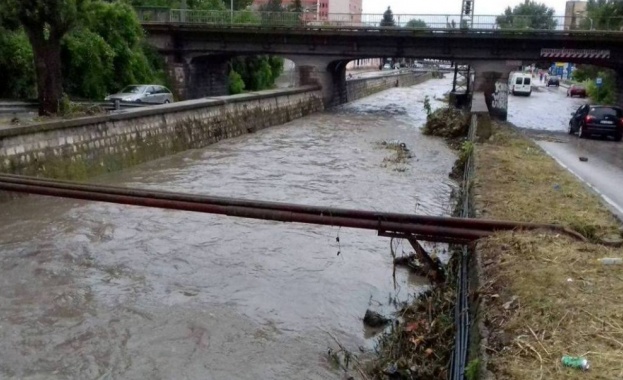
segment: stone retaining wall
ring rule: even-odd
[[[375,93],[380,92],[395,87],[408,87],[422,83],[432,78],[432,73],[419,73],[410,72],[394,75],[388,75],[370,78],[354,79],[346,82],[347,99],[349,102],[366,97]]]
[[[222,97],[207,98],[157,106],[134,109],[106,115],[58,121],[0,130],[0,172],[30,175],[39,175],[52,178],[79,179],[116,170],[189,149],[204,147],[220,140],[233,137],[290,121],[323,110],[322,94],[318,86],[306,86],[301,88],[282,90],[272,90]]]

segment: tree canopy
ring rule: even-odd
[[[395,22],[393,14],[390,7],[388,6],[387,10],[384,12],[383,17],[380,23],[381,28],[382,27],[388,27],[395,26]]]
[[[426,28],[428,27],[426,23],[423,20],[419,19],[412,19],[408,21],[406,25],[407,28]]]
[[[36,85],[39,103],[39,111],[40,115],[57,113],[63,91],[61,59],[61,40],[75,25],[88,2],[87,0],[1,0],[3,19],[18,21],[23,28],[32,48],[36,79]]]
[[[591,26],[598,30],[620,30],[623,25],[623,1],[619,0],[588,0],[585,17],[579,16],[581,18],[580,25],[582,29],[589,29]],[[593,20],[592,25],[590,19]]]
[[[131,5],[142,6],[178,6],[178,0],[131,0],[115,1],[93,0],[0,0],[0,96],[6,98],[38,98],[44,114],[56,113],[65,93],[74,98],[101,100],[106,94],[115,92],[129,84],[144,83],[166,84],[164,61],[160,54],[146,43],[143,30]],[[238,92],[244,89],[259,90],[272,87],[283,69],[283,60],[277,57],[261,56],[250,59],[238,59],[232,60],[230,77],[233,81],[232,92]],[[236,12],[235,22],[257,23],[261,21],[256,12],[246,11]],[[203,8],[213,3],[218,10],[223,10],[223,0],[186,0],[189,6]],[[20,8],[28,5],[35,8]],[[34,16],[29,11],[37,11]]]
[[[552,30],[556,28],[557,22],[554,18],[555,10],[542,3],[538,3],[532,0],[526,0],[513,8],[509,7],[506,8],[503,15],[497,16],[496,22],[500,28],[509,29],[526,29],[524,28]]]

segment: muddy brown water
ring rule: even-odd
[[[399,270],[394,288],[388,240],[368,231],[240,219],[212,215],[32,196],[4,203],[0,209],[0,379],[338,379],[342,375],[327,363],[326,348],[334,346],[328,331],[349,348],[373,348],[374,342],[360,321],[367,308],[388,312],[388,296],[405,299],[426,282]],[[424,120],[422,101],[425,95],[441,97],[450,87],[450,80],[434,80],[415,87],[392,89],[338,109],[119,172],[93,181],[124,186],[320,205],[442,215],[450,212],[449,196],[454,184],[447,178],[455,157],[441,140],[425,137],[418,131]],[[383,163],[393,152],[377,144],[384,140],[401,140],[415,155],[405,164]]]

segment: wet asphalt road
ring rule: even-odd
[[[571,112],[591,100],[566,97],[566,88],[554,88],[536,87],[531,97],[515,97],[511,95],[509,101],[509,121],[518,127],[525,129],[546,152],[600,195],[608,206],[623,221],[623,143],[615,142],[611,139],[604,139],[596,137],[589,139],[580,139],[575,135],[568,135],[567,130]],[[582,156],[588,158],[588,162],[583,162],[578,159]]]

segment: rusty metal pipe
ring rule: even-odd
[[[0,181],[0,190],[86,200],[98,201],[121,204],[160,208],[199,212],[247,218],[287,222],[292,222],[373,230],[378,231],[391,231],[417,235],[421,240],[438,241],[442,238],[447,238],[466,243],[490,235],[488,231],[406,223],[324,215],[318,215],[278,210],[273,210],[236,206],[229,206],[165,199],[157,199],[143,196],[114,194],[103,191],[92,191],[56,188],[48,186],[12,183]]]
[[[224,197],[188,194],[142,189],[133,189],[103,185],[83,184],[74,182],[45,179],[6,174],[0,174],[0,181],[18,184],[26,184],[50,187],[60,189],[89,191],[110,194],[146,197],[154,199],[163,199],[214,205],[247,207],[263,209],[320,215],[402,223],[476,229],[476,230],[493,231],[524,229],[538,229],[542,228],[563,230],[561,226],[541,224],[503,221],[432,216],[357,210],[274,202],[260,201]]]

